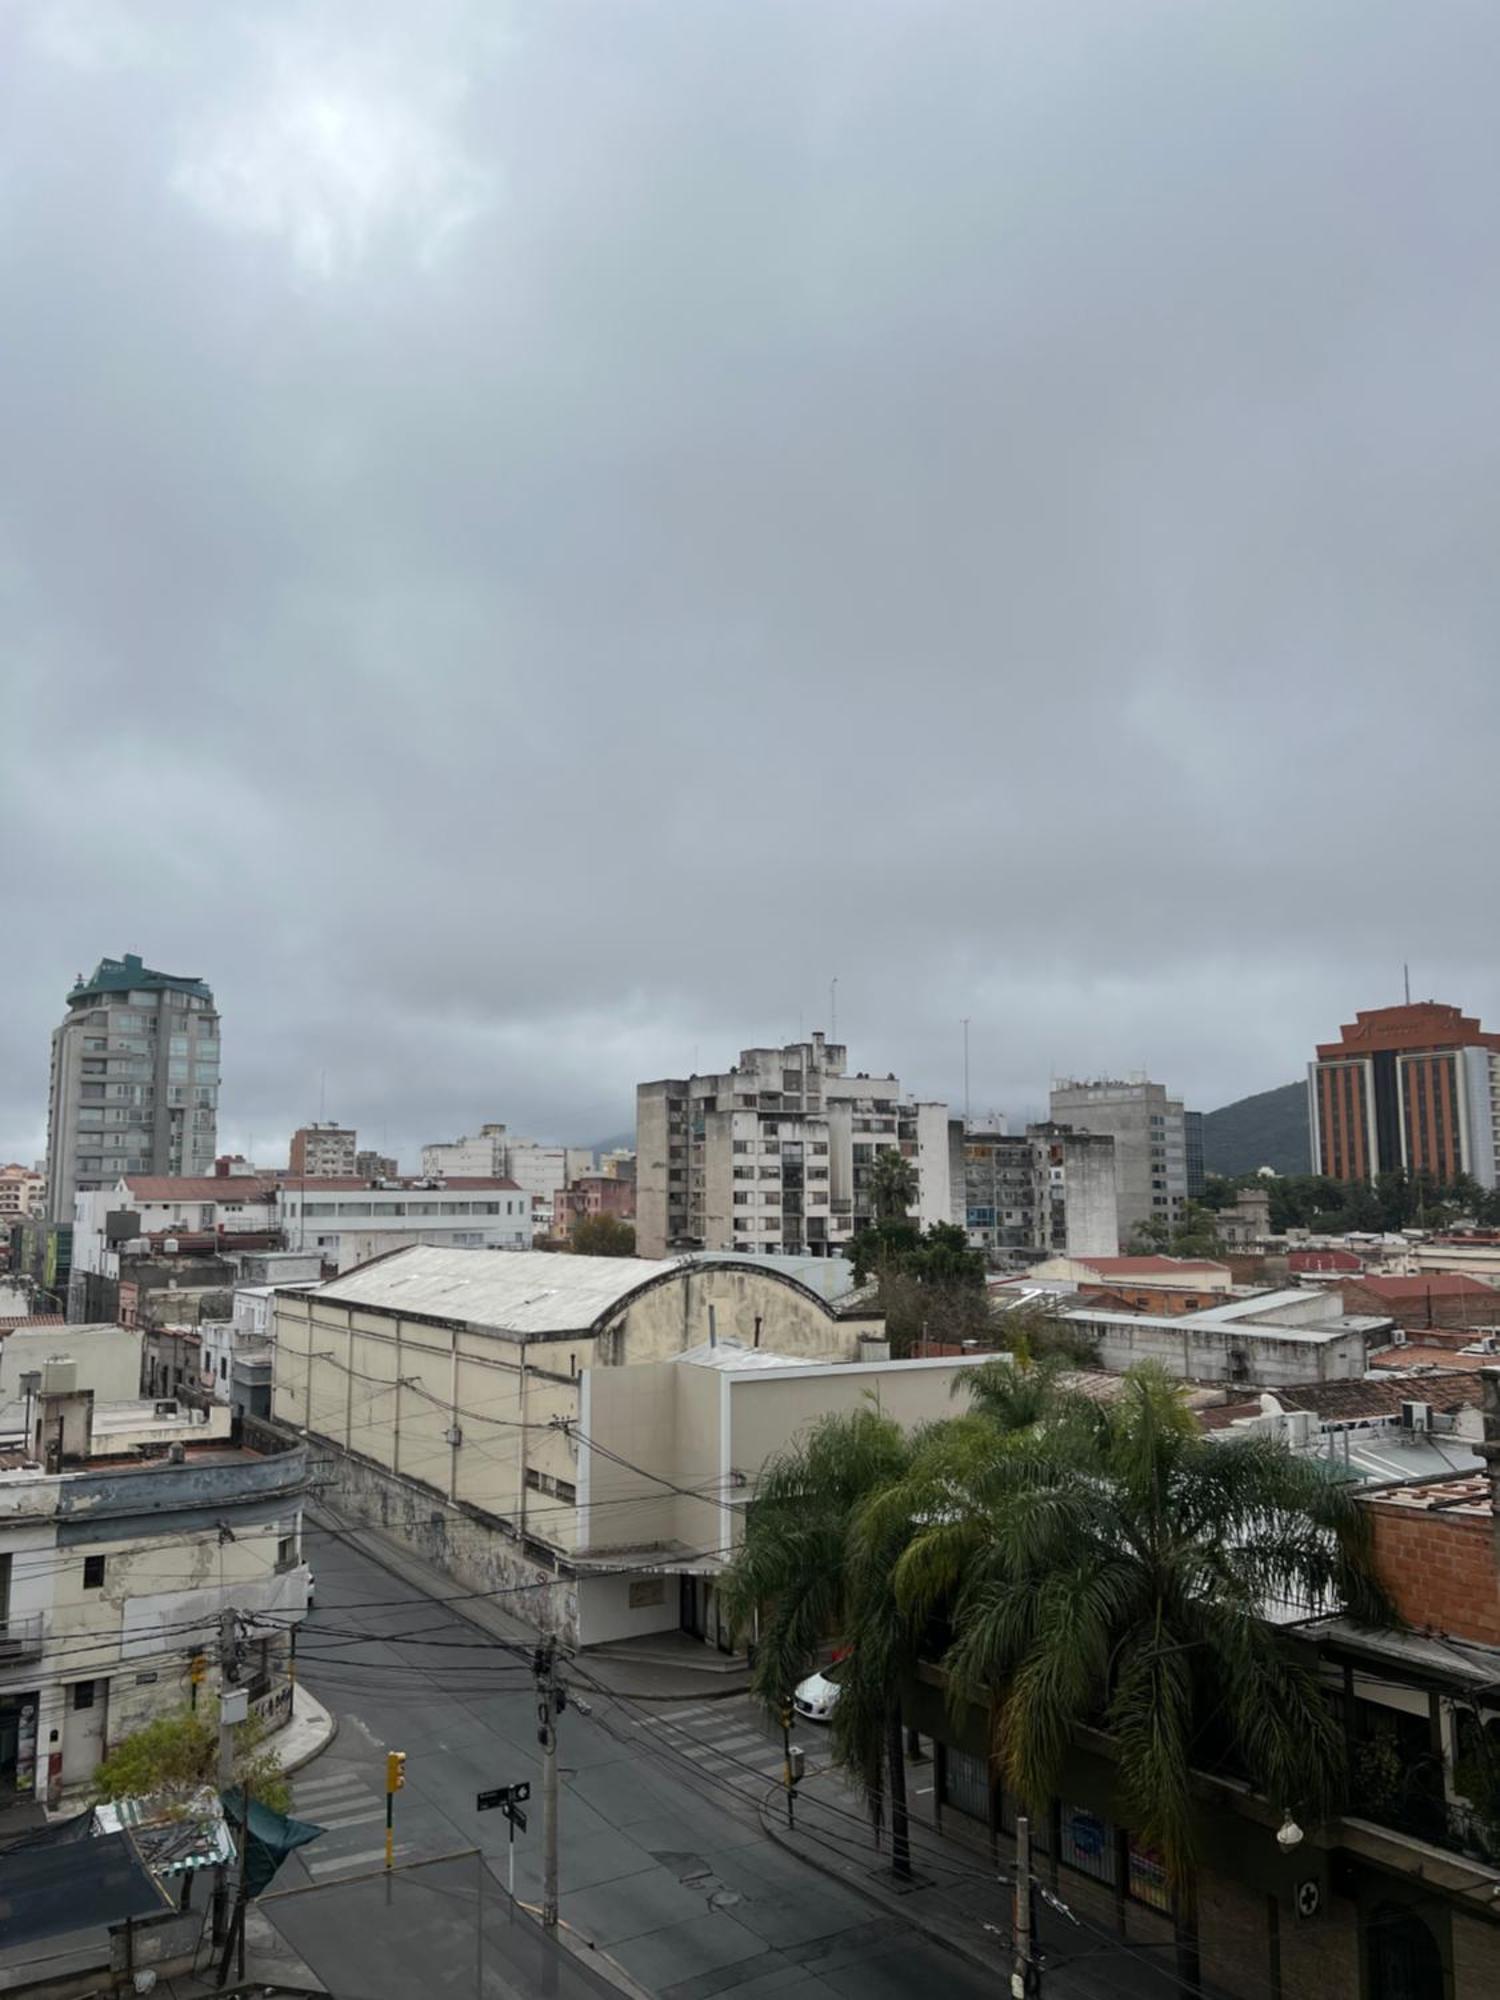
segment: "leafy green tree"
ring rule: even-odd
[[[721,1602],[735,1630],[743,1636],[757,1625],[751,1689],[774,1715],[834,1639],[851,1644],[836,1712],[840,1756],[862,1781],[873,1804],[883,1794],[882,1761],[890,1794],[893,1869],[900,1876],[911,1874],[897,1670],[909,1625],[890,1592],[874,1588],[882,1566],[869,1551],[858,1568],[849,1561],[850,1532],[862,1503],[905,1477],[913,1448],[894,1422],[871,1407],[823,1418],[765,1464],[748,1517],[744,1542],[719,1585]]]
[[[602,1214],[583,1217],[576,1221],[566,1246],[573,1255],[625,1258],[635,1256],[636,1235],[633,1225],[614,1215]]]
[[[859,1283],[874,1275],[878,1282],[877,1308],[883,1315],[894,1355],[907,1355],[922,1336],[949,1342],[980,1337],[990,1330],[992,1323],[985,1285],[986,1269],[983,1254],[971,1248],[964,1230],[952,1223],[934,1224],[924,1232],[908,1221],[884,1220],[854,1236],[847,1252]]]
[[[918,1177],[916,1167],[895,1148],[881,1150],[872,1167],[870,1184],[876,1217],[883,1221],[903,1221],[918,1198]]]
[[[1261,1614],[1268,1603],[1287,1600],[1383,1619],[1388,1606],[1371,1572],[1368,1515],[1349,1490],[1268,1439],[1214,1444],[1199,1433],[1174,1384],[1154,1367],[1132,1370],[1116,1404],[1069,1409],[976,1453],[954,1465],[952,1436],[926,1439],[905,1479],[869,1504],[860,1526],[875,1547],[905,1541],[890,1574],[898,1608],[917,1629],[939,1619],[953,1635],[941,1661],[957,1694],[991,1707],[994,1749],[1008,1785],[1039,1814],[1056,1792],[1067,1747],[1080,1725],[1101,1723],[1115,1739],[1121,1795],[1135,1830],[1162,1849],[1179,1898],[1184,1974],[1195,1975],[1193,1900],[1194,1829],[1189,1777],[1195,1758],[1232,1752],[1272,1804],[1320,1814],[1333,1802],[1342,1774],[1342,1741],[1314,1671]]]
[[[120,1741],[94,1773],[94,1789],[99,1798],[152,1797],[180,1801],[185,1809],[193,1794],[206,1788],[218,1790],[218,1703],[208,1702],[195,1709],[184,1708],[159,1717]],[[265,1726],[254,1716],[235,1729],[234,1783],[245,1788],[250,1796],[280,1812],[289,1809],[290,1792],[275,1744],[267,1744]]]
[[[1163,1254],[1169,1249],[1171,1241],[1171,1228],[1166,1218],[1154,1216],[1145,1219],[1134,1228],[1128,1246],[1128,1254],[1135,1255]]]

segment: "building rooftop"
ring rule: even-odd
[[[674,1275],[715,1264],[712,1258],[653,1260],[580,1256],[560,1253],[411,1246],[302,1291],[301,1296],[430,1316],[521,1336],[547,1336],[589,1330],[637,1292]],[[738,1261],[807,1293],[799,1278],[771,1268],[771,1259],[749,1258]]]
[[[1367,1356],[1370,1367],[1384,1371],[1409,1372],[1419,1370],[1445,1372],[1460,1369],[1475,1372],[1500,1365],[1500,1354],[1475,1348],[1458,1349],[1407,1342],[1372,1351]],[[1430,1375],[1413,1374],[1415,1381],[1430,1380]]]
[[[257,1176],[224,1176],[180,1177],[130,1174],[123,1177],[124,1184],[136,1199],[144,1201],[190,1203],[227,1203],[269,1200],[279,1183]]]
[[[1399,1416],[1402,1402],[1421,1401],[1446,1415],[1481,1404],[1482,1388],[1475,1371],[1451,1370],[1414,1377],[1394,1375],[1277,1388],[1269,1392],[1284,1410],[1310,1411],[1327,1421],[1352,1420],[1382,1416]]]
[[[502,1177],[443,1175],[373,1178],[366,1176],[292,1175],[281,1180],[278,1184],[286,1194],[304,1194],[312,1199],[329,1191],[393,1193],[435,1191],[519,1190],[519,1182]]]
[[[206,983],[197,975],[173,975],[148,968],[138,956],[127,954],[120,960],[101,959],[91,979],[86,980],[80,975],[68,997],[70,1003],[94,996],[114,992],[171,990],[190,994],[211,1001],[212,993]]]
[[[739,1343],[726,1341],[714,1344],[704,1343],[673,1356],[674,1361],[726,1372],[740,1372],[771,1369],[780,1370],[802,1366],[816,1366],[815,1362],[807,1357],[788,1356],[765,1349],[746,1348]]]
[[[1355,1280],[1364,1289],[1392,1304],[1429,1298],[1473,1297],[1486,1299],[1500,1311],[1500,1294],[1495,1286],[1464,1273],[1434,1272],[1407,1276],[1366,1275]]]
[[[734,1262],[775,1271],[797,1280],[830,1301],[838,1301],[857,1289],[854,1266],[843,1256],[818,1257],[775,1254],[767,1255],[743,1251],[695,1251],[683,1253],[683,1261],[724,1263]]]
[[[1381,1504],[1425,1511],[1488,1517],[1492,1511],[1492,1494],[1488,1474],[1479,1472],[1460,1476],[1437,1477],[1421,1483],[1392,1489],[1377,1496]]]
[[[1228,1280],[1231,1273],[1226,1265],[1214,1260],[1180,1259],[1162,1255],[1079,1257],[1068,1260],[1113,1279],[1162,1282],[1177,1278],[1189,1283],[1199,1283],[1206,1276],[1213,1275]]]

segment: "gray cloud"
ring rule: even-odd
[[[9,1005],[0,1021],[0,1156],[39,1150],[48,1034],[73,971],[126,948],[213,980],[225,1015],[224,1139],[269,1150],[318,1103],[404,1148],[485,1117],[584,1139],[629,1121],[633,1081],[823,1023],[832,975],[856,1062],[956,1098],[962,1014],[972,1016],[975,1105],[1035,1106],[1051,1071],[1148,1067],[1204,1105],[1284,1080],[1354,1007],[1397,998],[1403,957],[1420,987],[1500,1019],[1493,951],[1498,255],[1494,10],[1324,4],[1188,11],[1167,3],[574,7],[74,5],[47,0],[0,23],[0,274],[7,360],[0,374],[0,620]]]

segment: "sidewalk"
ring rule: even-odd
[[[638,1701],[689,1701],[743,1694],[749,1687],[749,1669],[674,1631],[647,1641],[631,1641],[580,1650],[575,1657],[578,1669],[606,1692]],[[540,1637],[537,1628],[519,1620],[482,1595],[469,1595],[462,1584],[402,1548],[385,1532],[338,1515],[325,1500],[307,1511],[315,1524],[333,1530],[384,1569],[478,1630],[502,1642],[535,1647]]]
[[[291,1715],[284,1727],[267,1740],[267,1746],[279,1755],[283,1773],[289,1776],[307,1765],[332,1743],[337,1734],[337,1719],[300,1681],[294,1684]]]
[[[864,1799],[836,1769],[824,1768],[805,1779],[796,1791],[794,1829],[788,1829],[784,1790],[772,1785],[760,1809],[761,1824],[768,1837],[824,1874],[835,1877],[890,1914],[1003,1980],[1010,1968],[1014,1843],[1008,1835],[997,1834],[992,1845],[983,1829],[949,1810],[945,1830],[938,1830],[932,1762],[908,1761],[907,1782],[913,1878],[903,1883],[891,1872],[888,1836],[877,1849]],[[1040,1946],[1047,1964],[1047,1991],[1075,2000],[1181,2000],[1171,1946],[1120,1937],[1112,1926],[1081,1910],[1076,1924],[1043,1902],[1038,1910]],[[1050,1890],[1053,1878],[1046,1857],[1034,1858],[1035,1878]],[[1058,1897],[1066,1904],[1072,1886],[1064,1870],[1058,1884]]]

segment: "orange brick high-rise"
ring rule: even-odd
[[[1308,1072],[1313,1170],[1343,1181],[1368,1180],[1383,1171],[1426,1172],[1444,1184],[1463,1171],[1487,1188],[1496,1186],[1500,1159],[1500,1035],[1484,1033],[1476,1019],[1451,1006],[1430,1001],[1359,1012],[1354,1023],[1343,1026],[1339,1041],[1320,1045]]]

